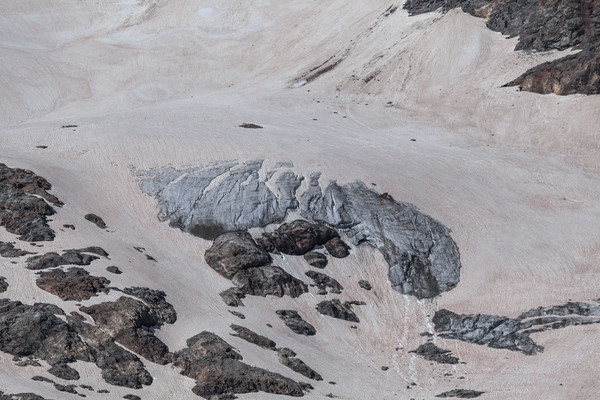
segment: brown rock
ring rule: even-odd
[[[97,295],[97,293],[105,290],[110,281],[103,277],[92,276],[84,269],[77,267],[73,267],[65,271],[59,268],[56,268],[46,272],[40,272],[36,282],[37,286],[46,291],[59,297],[64,301],[80,301],[87,300]]]

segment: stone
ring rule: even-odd
[[[280,225],[277,229],[269,233],[263,233],[263,241],[270,242],[275,249],[284,254],[299,255],[303,255],[310,251],[317,245],[323,245],[334,239],[339,239],[338,233],[331,227],[325,224],[312,223],[304,220],[297,220],[292,222]],[[338,242],[332,242],[331,248],[333,249]]]
[[[106,286],[110,284],[109,280],[103,277],[92,276],[84,269],[77,267],[73,267],[65,271],[59,268],[56,268],[38,273],[38,277],[35,284],[40,288],[59,297],[64,301],[79,301],[88,300],[97,295],[98,292],[106,291]]]
[[[172,305],[166,301],[166,294],[163,290],[152,289],[144,287],[132,287],[123,289],[123,293],[136,297],[143,301],[151,310],[153,314],[157,315],[161,320],[161,324],[166,323],[171,324],[175,323],[177,319],[177,315],[176,311]]]
[[[332,278],[325,274],[314,271],[307,271],[305,274],[312,279],[314,283],[317,287],[323,294],[327,294],[327,288],[329,288],[331,293],[340,294],[343,289],[342,285],[336,280]]]
[[[361,288],[365,290],[370,291],[372,288],[371,283],[366,280],[360,280],[358,283]]]
[[[230,310],[228,310],[231,314],[243,320],[244,319],[246,318],[244,314],[234,311]]]
[[[419,346],[416,350],[410,351],[410,353],[414,353],[423,357],[427,360],[435,362],[442,364],[458,364],[459,359],[449,354],[452,351],[442,349],[438,347],[434,344],[429,342]]]
[[[216,238],[211,246],[205,253],[205,259],[208,265],[221,275],[228,279],[232,279],[235,274],[249,268],[264,266],[271,262],[271,258],[268,253],[258,247],[248,232],[241,231],[235,232],[228,232]]]
[[[237,325],[233,324],[229,327],[237,333],[230,335],[239,337],[251,343],[263,348],[271,350],[275,350],[276,346],[276,343],[270,339],[264,336],[258,334],[247,328]]]
[[[266,297],[268,295],[280,297],[286,295],[295,298],[309,291],[306,284],[300,280],[294,277],[279,267],[273,266],[265,266],[246,269],[238,272],[232,278],[232,282],[237,285],[243,293],[250,295]]]
[[[286,326],[292,330],[295,333],[302,335],[311,336],[316,334],[316,329],[310,324],[303,320],[301,316],[296,311],[292,310],[277,310],[276,313],[284,322]]]
[[[228,306],[234,307],[245,306],[241,300],[241,299],[245,298],[245,294],[242,290],[237,287],[232,287],[220,293],[220,295],[223,300]]]
[[[325,268],[328,262],[327,258],[324,254],[317,252],[311,251],[305,254],[304,255],[304,259],[313,267],[321,269]]]
[[[84,266],[89,265],[95,260],[99,259],[99,257],[87,254],[83,250],[70,250],[64,251],[62,256],[55,252],[51,252],[41,255],[31,257],[27,259],[27,269],[34,270],[38,270],[58,267],[64,265],[75,265]]]
[[[216,335],[205,331],[187,340],[187,347],[175,353],[173,359],[174,365],[182,369],[182,374],[196,380],[196,385],[192,390],[195,394],[208,399],[212,396],[219,398],[228,398],[220,396],[231,396],[235,394],[262,392],[281,394],[298,397],[303,395],[303,389],[297,382],[278,374],[259,368],[248,365],[242,362],[242,356],[234,350],[232,346]]]
[[[8,394],[3,393],[5,392],[0,391],[0,400],[48,400],[43,397],[32,393]]]
[[[115,274],[122,274],[122,272],[118,267],[114,266],[108,266],[106,269],[107,271],[112,273]]]
[[[0,293],[1,293],[5,292],[8,288],[9,284],[7,282],[5,277],[0,276]]]
[[[131,394],[128,394],[122,397],[125,399],[130,400],[141,400],[141,397]]]
[[[324,243],[324,246],[330,255],[336,258],[343,258],[347,257],[350,253],[349,252],[349,247],[346,243],[342,241],[340,237],[335,237]]]
[[[34,254],[35,253],[28,252],[14,247],[14,243],[0,241],[0,256],[8,258],[15,258],[30,254]]]
[[[51,374],[59,378],[66,380],[79,380],[80,376],[77,370],[76,370],[65,363],[59,363],[52,366],[48,371]]]
[[[8,232],[18,235],[20,240],[31,242],[44,241],[52,241],[56,234],[48,225],[47,217],[54,215],[55,211],[50,204],[60,207],[64,204],[56,197],[48,192],[52,187],[47,180],[35,174],[31,171],[17,168],[11,168],[0,162],[0,211],[0,223]]]
[[[454,390],[447,391],[437,395],[434,397],[443,398],[453,397],[456,398],[476,398],[480,396],[486,392],[466,389],[452,389]]]
[[[549,307],[541,307],[530,310],[515,318],[483,314],[471,315],[473,314],[460,315],[445,309],[437,311],[433,316],[434,329],[442,338],[455,339],[496,348],[522,352],[527,355],[532,355],[543,351],[543,347],[536,344],[530,336],[533,333],[573,326],[600,323],[600,300],[595,303],[578,303],[570,302],[564,305]]]
[[[92,213],[88,213],[83,217],[87,220],[91,222],[101,229],[105,229],[108,227],[107,226],[103,219],[97,215]]]
[[[319,381],[323,380],[322,376],[315,371],[306,364],[301,359],[295,358],[296,354],[289,349],[284,348],[278,351],[279,358],[279,362],[285,366],[302,375],[310,379]]]
[[[342,304],[339,299],[334,299],[330,300],[325,300],[317,304],[316,308],[319,313],[325,315],[335,318],[358,323],[360,322],[359,318],[356,315],[351,309],[351,305],[347,303]]]

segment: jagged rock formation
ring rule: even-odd
[[[124,296],[113,302],[106,302],[87,307],[81,307],[80,310],[90,315],[101,330],[107,333],[117,342],[151,361],[164,365],[172,359],[167,346],[153,334],[152,327],[163,325],[164,319],[152,310],[142,302],[128,297]]]
[[[343,289],[342,285],[336,280],[332,278],[325,274],[314,271],[307,271],[305,274],[313,280],[315,286],[317,286],[318,290],[317,294],[326,295],[327,293],[327,288],[330,288],[330,293],[340,294]]]
[[[116,266],[108,266],[106,269],[107,271],[112,273],[115,274],[122,274],[122,271]]]
[[[5,292],[8,288],[9,284],[6,282],[6,278],[2,276],[0,276],[0,293],[1,293]]]
[[[59,207],[64,204],[57,198],[48,192],[52,187],[50,183],[43,178],[35,174],[31,171],[17,168],[10,168],[4,164],[0,163],[0,224],[9,232],[20,236],[20,240],[32,242],[39,241],[50,241],[54,239],[56,233],[47,225],[47,217],[56,213],[50,204]]]
[[[220,293],[220,295],[224,302],[229,306],[233,307],[244,306],[244,305],[241,299],[245,298],[245,293],[240,289],[236,287],[232,287]]]
[[[276,348],[276,343],[270,339],[264,336],[258,334],[247,328],[237,325],[233,324],[229,327],[237,333],[231,335],[239,337],[249,342],[258,346],[266,349],[273,350]]]
[[[358,283],[361,288],[366,290],[369,291],[372,289],[371,283],[366,280],[360,280]]]
[[[428,361],[432,361],[443,364],[456,364],[460,361],[458,358],[451,355],[451,351],[439,348],[434,344],[429,342],[419,346],[416,350],[411,351],[411,353],[414,353],[423,357]]]
[[[304,259],[313,267],[321,269],[325,268],[327,264],[328,263],[327,258],[324,254],[317,252],[312,251],[305,254],[304,255]]]
[[[0,400],[48,400],[43,397],[32,393],[8,394],[3,393],[5,392],[0,391]]]
[[[242,363],[242,356],[234,350],[232,346],[216,335],[208,332],[202,332],[186,341],[187,347],[175,353],[173,357],[175,366],[182,368],[182,374],[196,380],[196,385],[193,389],[194,393],[207,399],[212,397],[223,399],[228,398],[237,393],[249,393],[262,391],[268,393],[283,394],[291,396],[303,396],[302,387],[296,382],[281,375]]]
[[[64,251],[62,256],[55,252],[51,252],[31,257],[27,259],[27,269],[34,270],[38,270],[58,267],[64,265],[76,265],[83,266],[90,265],[95,260],[99,259],[99,257],[87,254],[84,253],[89,252],[95,253],[100,248],[93,247],[89,247],[91,248],[68,250]]]
[[[599,304],[575,303],[570,302],[564,305],[549,307],[541,307],[527,311],[516,318],[511,318],[484,314],[470,315],[460,315],[444,309],[436,312],[433,319],[435,330],[441,337],[460,340],[488,346],[493,348],[506,349],[521,352],[528,355],[532,355],[543,351],[543,347],[535,343],[530,337],[531,333],[541,332],[547,330],[563,328],[569,326],[600,323],[600,300]]]
[[[213,239],[227,231],[232,232],[254,227],[262,227],[283,221],[288,210],[298,210],[307,221],[297,221],[282,225],[274,231],[266,233],[254,243],[244,233],[237,233],[239,240],[228,233],[212,245],[224,246],[223,241],[231,241],[231,248],[239,248],[247,258],[250,267],[267,264],[267,251],[298,255],[305,254],[321,243],[334,258],[348,256],[348,247],[341,239],[338,231],[344,232],[355,246],[366,242],[380,250],[389,266],[389,278],[395,290],[422,298],[431,298],[455,287],[459,280],[460,262],[458,250],[447,229],[443,225],[418,211],[414,206],[396,201],[387,194],[380,195],[359,182],[342,185],[333,182],[323,191],[319,182],[320,173],[311,174],[308,190],[301,194],[296,193],[303,178],[291,171],[287,165],[281,165],[270,171],[263,171],[261,161],[250,161],[245,163],[221,163],[183,170],[161,168],[148,171],[136,171],[142,191],[159,199],[159,220],[169,220],[171,225],[201,237]],[[245,260],[241,263],[215,259],[207,252],[209,265],[229,279],[241,268],[247,268]],[[230,271],[224,263],[234,266]]]
[[[284,322],[286,326],[296,333],[302,335],[311,336],[316,334],[316,329],[310,324],[303,320],[297,311],[291,310],[277,310],[276,313]]]
[[[98,228],[102,229],[106,229],[108,227],[107,226],[103,219],[97,215],[92,213],[89,213],[84,216],[85,219],[95,224]]]
[[[600,94],[600,3],[593,0],[572,1],[550,0],[541,2],[536,0],[409,0],[403,5],[412,15],[435,10],[441,8],[445,11],[459,7],[469,14],[486,19],[488,28],[513,37],[520,36],[515,50],[534,50],[538,51],[563,50],[570,48],[582,49],[579,53],[536,66],[515,80],[506,85],[519,86],[524,90],[540,93],[552,93],[565,95],[577,93]]]
[[[19,257],[30,254],[34,254],[14,247],[14,243],[4,242],[0,241],[0,256],[10,258],[14,258]]]
[[[29,357],[45,360],[57,371],[71,371],[62,365],[77,361],[94,362],[102,371],[103,378],[111,384],[136,388],[151,384],[152,378],[138,358],[114,343],[113,339],[96,327],[68,317],[66,322],[62,320],[42,306],[24,304],[6,299],[0,299],[0,351],[19,357]]]
[[[305,363],[301,360],[296,357],[296,353],[290,349],[286,348],[278,349],[278,358],[280,363],[298,373],[310,379],[319,381],[323,380],[322,376],[311,368]]]
[[[447,391],[437,395],[434,397],[443,398],[447,398],[451,397],[458,398],[476,398],[480,396],[485,393],[485,392],[466,389],[452,389],[454,390]]]
[[[300,280],[294,277],[279,267],[273,266],[264,266],[241,271],[233,277],[232,282],[238,286],[245,294],[264,297],[270,295],[280,297],[286,295],[294,298],[306,293],[308,289],[306,284]]]
[[[64,363],[62,364],[57,364],[48,369],[49,373],[55,376],[65,380],[78,380],[80,377],[78,371]]]
[[[87,300],[94,296],[96,296],[98,292],[105,291],[110,282],[109,280],[103,277],[92,276],[84,269],[77,267],[73,267],[65,271],[59,268],[55,268],[49,271],[40,272],[36,283],[38,287],[61,298],[63,301],[80,301]]]
[[[358,323],[360,320],[352,310],[351,304],[348,301],[343,304],[337,299],[323,301],[317,304],[316,308],[319,313],[335,318]]]
[[[174,324],[177,319],[177,314],[173,306],[166,301],[166,294],[164,291],[142,287],[123,288],[123,293],[141,299],[150,309],[152,313],[159,317],[162,323]]]

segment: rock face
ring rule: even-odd
[[[447,398],[451,397],[456,398],[476,398],[480,396],[486,392],[464,389],[452,389],[454,390],[447,391],[437,395],[434,397],[443,398]]]
[[[85,219],[95,224],[98,228],[102,229],[106,229],[108,227],[107,226],[103,219],[97,215],[92,213],[89,213],[84,216]]]
[[[361,288],[365,290],[370,291],[372,288],[371,283],[366,280],[360,280],[358,283]]]
[[[331,293],[340,294],[343,289],[342,285],[336,280],[332,278],[327,275],[314,271],[307,271],[305,274],[313,280],[314,284],[319,289],[318,293],[323,295],[327,294],[327,288],[329,288]]]
[[[313,267],[321,269],[325,268],[327,264],[328,263],[327,258],[324,254],[312,251],[305,254],[304,255],[304,259]]]
[[[247,328],[237,325],[233,324],[229,327],[237,333],[231,336],[237,336],[249,342],[258,346],[266,349],[273,350],[276,348],[276,343],[264,336],[258,334],[254,332]]]
[[[245,294],[264,297],[270,295],[280,297],[286,295],[294,298],[300,296],[308,291],[307,285],[300,280],[292,276],[279,267],[271,266],[264,266],[241,271],[233,277],[232,282],[238,286]]]
[[[291,171],[289,165],[281,165],[271,170],[262,169],[263,161],[250,161],[245,163],[222,163],[183,170],[161,168],[148,171],[135,171],[142,191],[159,199],[159,220],[169,220],[171,225],[201,237],[211,239],[222,237],[213,244],[214,250],[228,245],[241,251],[243,261],[224,264],[224,259],[207,252],[209,265],[229,279],[239,270],[266,264],[268,252],[302,255],[322,244],[333,257],[344,257],[348,255],[348,246],[341,240],[338,230],[348,236],[354,245],[366,243],[381,251],[389,267],[389,278],[395,290],[422,298],[432,298],[455,287],[459,281],[460,261],[458,250],[446,227],[409,204],[398,202],[386,194],[378,194],[359,182],[342,185],[332,182],[322,191],[319,173],[312,173],[307,191],[296,193],[303,178]],[[288,210],[297,210],[307,221],[296,221],[282,225],[274,231],[266,234],[253,243],[247,234],[235,233],[240,237],[234,241],[232,232],[279,223],[284,219]]]
[[[101,330],[107,333],[118,343],[152,361],[163,365],[171,361],[168,347],[153,334],[151,328],[162,324],[163,320],[142,302],[128,297],[120,297],[117,301],[101,303],[88,307],[81,307],[81,311],[90,314]]]
[[[279,362],[285,366],[302,375],[310,379],[319,381],[323,380],[322,376],[311,368],[305,363],[301,360],[295,357],[297,355],[292,350],[285,348],[278,350]]]
[[[342,319],[348,321],[359,323],[360,321],[356,315],[351,309],[351,305],[347,302],[343,304],[337,298],[332,300],[326,300],[318,303],[316,308],[319,313],[335,318]]]
[[[245,298],[245,293],[240,289],[236,287],[232,287],[220,293],[220,295],[223,300],[228,306],[235,307],[244,306],[244,305],[241,299]]]
[[[25,251],[14,247],[14,243],[0,242],[0,256],[9,258],[13,258],[20,257],[26,255],[31,254],[33,253]]]
[[[514,319],[506,317],[482,314],[472,315],[460,315],[444,309],[436,312],[433,319],[435,330],[441,337],[460,340],[488,346],[493,348],[506,349],[521,352],[528,355],[532,355],[543,351],[543,347],[538,345],[530,338],[531,334],[547,330],[563,328],[569,326],[600,323],[600,304],[570,303],[564,305],[549,307],[540,307],[526,312]]]
[[[97,293],[105,290],[110,281],[103,277],[92,276],[85,269],[74,267],[65,271],[59,268],[55,268],[49,271],[40,273],[36,283],[38,287],[59,297],[65,301],[80,301],[87,300],[97,295]]]
[[[409,0],[403,6],[413,15],[442,8],[444,12],[459,6],[469,14],[486,19],[488,28],[513,37],[520,36],[515,50],[533,50],[537,51],[560,50],[571,48],[582,49],[579,53],[546,63],[533,68],[515,80],[506,85],[519,86],[524,90],[540,93],[552,93],[566,95],[575,93],[600,94],[600,3],[593,0],[572,1],[554,0],[542,1],[532,0]]]
[[[173,306],[166,301],[166,294],[164,291],[142,287],[123,288],[123,293],[139,298],[149,307],[152,313],[159,317],[161,324],[164,323],[172,324],[176,322],[177,318],[177,314]]]
[[[0,391],[0,400],[48,400],[43,397],[32,393],[8,394],[3,393],[5,392]]]
[[[27,269],[34,270],[38,270],[58,267],[64,265],[76,265],[83,266],[90,265],[95,260],[99,259],[99,257],[87,254],[84,253],[90,249],[83,249],[79,250],[67,250],[61,255],[55,252],[52,252],[41,255],[31,257],[27,259]]]
[[[302,335],[311,336],[316,334],[316,329],[310,324],[303,320],[301,316],[296,311],[292,310],[277,310],[276,313],[284,322],[286,326],[296,333]]]
[[[203,332],[187,340],[187,348],[176,352],[173,357],[175,366],[182,368],[182,374],[196,380],[196,385],[193,389],[194,393],[205,398],[230,398],[233,394],[249,393],[262,391],[268,393],[283,394],[291,396],[303,396],[302,386],[292,380],[275,373],[251,366],[241,362],[242,356],[234,350],[232,346],[213,333]]]
[[[419,346],[416,350],[410,352],[415,353],[423,357],[428,361],[432,361],[443,364],[457,364],[460,360],[456,357],[450,355],[450,350],[445,350],[438,347],[434,344],[429,342]]]
[[[6,282],[6,278],[1,276],[0,277],[0,293],[1,293],[5,292],[8,288],[9,284]]]
[[[47,217],[56,213],[50,204],[60,207],[63,203],[54,196],[48,192],[52,186],[48,181],[28,170],[12,168],[0,163],[0,224],[9,232],[20,236],[20,240],[32,242],[39,241],[50,241],[54,239],[56,233],[47,225]]]
[[[36,305],[32,306],[5,299],[0,299],[0,351],[19,357],[31,357],[44,360],[50,364],[57,371],[61,371],[74,375],[64,364],[71,363],[77,361],[94,362],[102,371],[103,378],[109,383],[116,385],[137,388],[151,384],[152,378],[138,358],[114,343],[112,339],[96,327],[68,317],[66,322],[41,306]]]

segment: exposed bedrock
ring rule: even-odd
[[[302,387],[297,382],[278,374],[242,363],[242,356],[234,350],[232,346],[215,334],[207,332],[203,332],[187,340],[187,347],[175,353],[173,357],[175,366],[182,368],[182,374],[196,380],[196,385],[193,389],[194,393],[205,398],[230,398],[234,394],[249,393],[262,391],[263,392],[296,396],[303,396]]]
[[[94,296],[96,296],[98,292],[105,291],[110,282],[107,278],[90,275],[85,269],[74,267],[65,271],[59,268],[55,268],[48,271],[40,272],[35,284],[42,289],[59,297],[64,301],[80,301],[87,300]]]
[[[348,302],[342,303],[337,298],[332,300],[326,300],[321,302],[317,304],[316,308],[319,313],[325,315],[335,318],[358,323],[360,320],[352,310],[352,304]]]
[[[443,364],[456,364],[460,361],[458,358],[451,355],[451,351],[439,348],[434,344],[429,342],[421,345],[415,350],[411,351],[411,353],[414,353],[423,357],[428,361],[432,361]]]
[[[582,52],[540,65],[531,69],[508,85],[515,86],[519,85],[522,89],[539,93],[572,94],[576,93],[593,94],[600,94],[600,2],[593,0],[579,0],[575,1],[553,0],[544,1],[534,0],[407,0],[403,7],[412,15],[433,11],[440,8],[444,11],[459,7],[469,14],[486,19],[488,28],[513,37],[520,36],[515,50],[534,50],[538,51],[563,50],[574,47]]]
[[[42,305],[28,305],[6,299],[0,299],[0,351],[19,357],[28,357],[45,360],[52,366],[51,370],[60,375],[76,378],[76,374],[64,365],[77,361],[92,362],[101,368],[103,377],[109,384],[138,388],[152,383],[152,378],[136,356],[114,343],[113,339],[96,327],[67,316],[67,323]]]
[[[330,293],[340,294],[343,289],[342,285],[336,280],[332,278],[325,274],[314,271],[308,271],[304,274],[313,280],[314,285],[318,288],[317,294],[326,295],[327,293],[327,289],[329,288]]]
[[[97,215],[92,213],[89,213],[84,216],[85,219],[95,224],[98,228],[102,229],[106,229],[108,227],[107,226],[103,219]]]
[[[123,293],[139,298],[149,307],[152,313],[158,316],[161,324],[165,323],[172,324],[176,322],[177,318],[177,314],[172,304],[166,301],[166,293],[161,290],[153,289],[142,287],[132,287],[123,289]]]
[[[142,302],[128,297],[121,297],[116,301],[97,304],[89,307],[80,307],[81,311],[90,314],[101,330],[107,333],[117,342],[149,360],[163,365],[171,361],[171,356],[168,347],[154,335],[153,328],[162,325],[163,319]]]
[[[7,394],[3,393],[5,392],[0,391],[0,400],[48,400],[43,397],[32,393]]]
[[[47,225],[47,217],[53,215],[55,211],[50,204],[60,207],[64,204],[53,195],[48,192],[52,186],[48,181],[28,170],[12,168],[0,163],[0,224],[9,232],[20,236],[20,240],[32,242],[39,241],[50,241],[54,239],[56,233]]]
[[[286,348],[278,349],[278,354],[279,362],[283,365],[300,374],[310,379],[319,381],[323,380],[322,376],[310,367],[304,362],[298,358],[296,358],[296,353],[290,349]]]
[[[58,267],[64,265],[75,265],[84,266],[89,265],[100,257],[88,254],[85,253],[93,253],[107,258],[108,254],[104,250],[98,247],[87,247],[89,248],[65,250],[61,256],[55,252],[51,252],[31,257],[27,259],[27,269],[34,270],[38,270]]]
[[[542,332],[547,330],[558,329],[570,326],[600,323],[600,303],[574,303],[570,302],[564,305],[548,307],[541,307],[527,311],[516,318],[511,318],[484,314],[470,315],[460,315],[444,309],[436,312],[433,319],[435,330],[441,337],[455,339],[500,349],[505,349],[522,352],[528,355],[532,355],[543,351],[543,347],[535,343],[529,336],[533,333]]]
[[[459,281],[460,265],[459,252],[446,227],[409,204],[395,201],[391,196],[374,192],[359,182],[340,185],[333,181],[323,190],[319,181],[320,173],[311,174],[308,189],[302,193],[297,193],[303,178],[284,165],[268,172],[262,169],[263,161],[251,161],[244,163],[219,163],[180,171],[170,167],[136,172],[142,191],[158,198],[159,220],[169,220],[171,225],[204,238],[216,239],[206,259],[210,266],[229,279],[238,271],[266,265],[269,257],[267,253],[277,251],[288,254],[300,255],[311,251],[315,246],[323,245],[333,257],[347,257],[349,248],[341,239],[338,232],[342,232],[356,245],[366,243],[380,250],[389,266],[389,278],[395,290],[421,298],[432,298],[455,287]],[[238,232],[226,237],[222,234],[282,222],[288,210],[298,210],[306,220],[287,223],[257,239],[258,245],[247,234]],[[235,260],[226,260],[222,256],[212,257],[220,247],[240,250],[240,254],[231,254]]]
[[[263,348],[271,350],[275,350],[277,344],[272,340],[264,336],[258,334],[249,329],[239,325],[233,324],[229,327],[237,333],[231,335],[233,336],[237,336],[251,343]]]
[[[14,243],[4,242],[0,241],[0,256],[10,258],[14,258],[19,257],[30,254],[34,254],[14,247]]]
[[[304,253],[304,258],[312,267],[321,269],[325,268],[328,262],[326,255],[318,252],[317,252],[312,251],[305,254]]]
[[[0,276],[0,293],[1,293],[5,292],[8,288],[9,285],[5,277],[1,276]]]
[[[311,336],[316,334],[316,329],[312,325],[305,321],[303,319],[298,313],[297,311],[291,310],[277,310],[276,313],[284,322],[287,327],[291,329],[294,333],[302,335]]]

